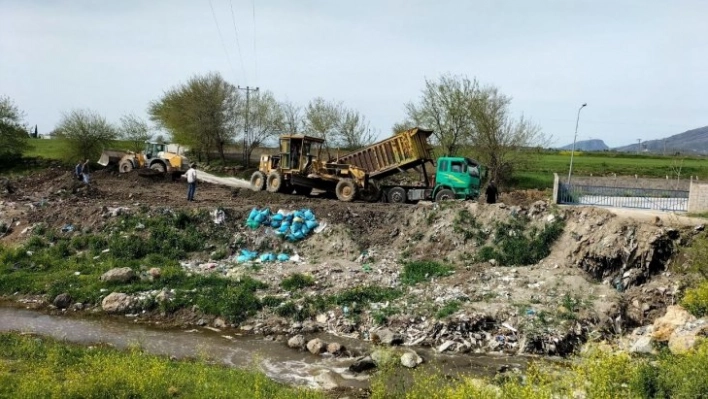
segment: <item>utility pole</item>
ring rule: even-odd
[[[578,128],[580,112],[583,108],[587,106],[587,103],[583,103],[579,108],[577,114],[575,131],[573,144],[571,154],[569,169],[568,177],[567,181],[567,185],[570,186],[573,165],[573,161],[574,153],[577,137]]]
[[[639,155],[641,148],[641,139],[638,139],[637,155]]]
[[[664,138],[663,141],[663,154],[665,157],[666,153],[666,138]]]
[[[246,150],[247,142],[247,138],[250,133],[249,127],[250,104],[250,92],[258,92],[259,88],[257,87],[253,88],[248,86],[244,87],[238,86],[236,87],[240,90],[244,90],[246,93],[246,109],[244,133],[243,144],[243,150],[244,164],[247,168],[250,164],[250,160]]]

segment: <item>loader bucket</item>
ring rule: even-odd
[[[116,150],[104,150],[98,162],[99,165],[106,166],[110,164],[118,164],[119,162],[128,152],[124,151]]]

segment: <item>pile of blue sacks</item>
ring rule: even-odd
[[[246,223],[250,228],[255,229],[261,226],[272,227],[278,235],[282,236],[292,242],[301,240],[308,236],[319,224],[316,219],[315,214],[309,209],[303,209],[288,213],[277,212],[272,214],[269,208],[260,209],[254,208],[250,213]]]
[[[243,263],[252,261],[258,258],[262,263],[278,261],[281,262],[285,262],[289,260],[290,256],[285,253],[281,253],[276,256],[275,254],[271,253],[264,253],[259,256],[257,252],[246,250],[248,249],[241,249],[241,254],[237,258],[237,263]]]

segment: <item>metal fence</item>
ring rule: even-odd
[[[676,190],[598,186],[567,184],[559,183],[559,202],[562,204],[585,205],[662,210],[667,211],[687,211],[689,191],[685,190]]]

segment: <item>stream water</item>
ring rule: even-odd
[[[235,334],[231,330],[217,331],[203,327],[188,329],[164,329],[113,318],[82,318],[66,315],[49,315],[43,312],[0,306],[0,332],[15,332],[39,334],[74,343],[88,345],[100,343],[109,344],[122,350],[132,345],[138,345],[149,353],[180,358],[189,357],[199,357],[221,362],[230,366],[246,368],[258,367],[272,379],[289,384],[318,387],[316,376],[326,371],[336,373],[339,386],[359,388],[368,386],[368,375],[349,372],[347,367],[354,362],[354,358],[336,358],[329,356],[320,356],[288,348],[285,343],[265,339],[261,336]],[[510,365],[524,368],[529,358],[518,356],[498,356],[475,354],[439,354],[430,349],[415,348],[426,361],[422,367],[434,367],[448,375],[492,375],[500,365]],[[327,342],[338,342],[354,353],[368,353],[371,348],[367,342],[324,334],[318,334],[306,338],[318,337]]]

